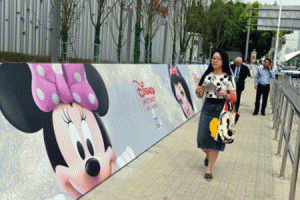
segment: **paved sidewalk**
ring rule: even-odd
[[[234,143],[226,146],[225,152],[221,152],[213,169],[213,180],[208,182],[204,179],[205,169],[203,162],[205,158],[205,154],[197,147],[196,142],[199,114],[191,119],[155,145],[146,152],[130,163],[80,199],[94,200],[103,199],[107,200],[112,199],[156,199],[160,200],[179,199],[192,199],[219,200],[236,199],[240,200],[265,199],[276,199],[284,200],[288,199],[291,173],[291,167],[289,159],[285,179],[278,178],[281,164],[281,157],[276,156],[277,148],[277,141],[273,140],[274,136],[274,132],[271,128],[273,124],[271,109],[271,104],[269,103],[266,110],[266,116],[252,116],[254,105],[256,91],[253,87],[254,78],[249,78],[246,83],[246,87],[242,95],[240,110],[241,116],[236,129],[236,139]],[[296,193],[300,193],[299,187]],[[300,199],[299,195],[294,199]]]

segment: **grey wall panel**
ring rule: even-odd
[[[50,50],[51,44],[50,42],[52,19],[51,11],[52,7],[50,1],[22,0],[2,0],[0,3],[0,18],[4,23],[0,23],[0,33],[2,37],[0,39],[0,51],[5,51],[18,52],[35,55],[50,56]],[[70,42],[72,42],[73,48],[69,42],[68,47],[68,57],[77,57],[83,59],[88,59],[93,60],[95,28],[92,24],[90,18],[90,11],[87,1],[81,1],[86,6],[82,14],[79,19],[70,30]],[[100,42],[99,61],[117,62],[117,46],[116,42],[118,39],[118,29],[115,23],[115,19],[119,20],[119,15],[114,16],[110,14],[102,25],[100,35]],[[130,62],[133,62],[133,58],[135,35],[135,23],[136,19],[135,6],[132,6],[133,12],[131,23],[132,27],[128,27],[128,17],[124,28],[123,41],[123,45],[121,53],[121,62],[127,62],[129,56]],[[164,40],[164,28],[161,27],[153,40],[152,55],[152,61],[160,63],[163,61],[162,55]],[[170,10],[170,15],[165,19],[169,22],[168,36],[167,34],[166,62],[169,63],[172,61],[172,29],[171,18],[172,10]],[[141,50],[140,61],[144,62],[145,51],[144,46],[145,42],[143,32],[141,35]],[[114,4],[115,0],[110,0],[106,6],[104,16]],[[93,13],[97,12],[97,0],[91,0]],[[177,50],[179,53],[179,40],[176,41]],[[59,41],[60,45],[60,52],[62,41]],[[129,13],[126,10],[125,14]],[[128,40],[130,35],[131,40]]]

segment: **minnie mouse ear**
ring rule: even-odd
[[[8,63],[4,63],[0,65],[0,109],[7,120],[15,127],[21,131],[28,133],[33,133],[39,131],[43,126],[43,112],[38,108],[33,99],[31,86],[32,78],[31,72],[29,68],[28,64],[24,63],[16,64]]]
[[[84,64],[86,75],[86,77],[89,83],[96,95],[98,102],[99,105],[97,110],[96,111],[100,116],[104,116],[108,112],[109,104],[108,93],[104,82],[98,71],[90,64]]]

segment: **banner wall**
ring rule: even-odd
[[[203,65],[173,65],[93,64],[66,64],[24,63],[20,64],[2,63],[0,67],[0,137],[1,141],[0,148],[0,192],[2,199],[58,199],[63,197],[67,199],[77,199],[134,159],[197,113],[201,111],[203,100],[196,97],[195,91],[198,83],[207,66]]]

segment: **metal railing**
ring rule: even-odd
[[[296,145],[294,151],[291,145],[290,141],[291,135],[291,131],[293,126],[293,122],[294,116],[298,116],[298,120],[300,117],[300,112],[297,100],[298,100],[299,92],[293,83],[292,83],[290,78],[282,74],[278,74],[278,79],[272,81],[271,88],[271,98],[273,118],[274,123],[272,129],[275,129],[275,135],[274,140],[278,140],[278,144],[277,155],[280,155],[282,147],[282,145],[286,145],[285,146],[282,158],[280,173],[280,177],[284,177],[286,166],[287,157],[288,153],[292,164],[292,171],[290,187],[289,200],[295,200],[296,187],[298,172],[300,153],[300,131],[298,126],[296,141]],[[287,128],[285,127],[287,122]],[[296,92],[296,96],[294,95]],[[283,140],[285,143],[283,144]]]

